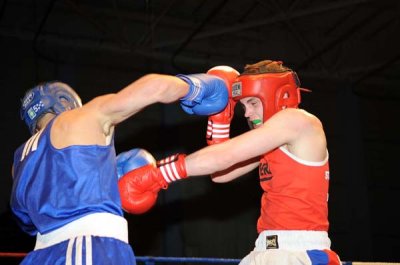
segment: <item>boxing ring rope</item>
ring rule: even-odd
[[[145,256],[136,256],[136,260],[138,265],[153,265],[165,263],[188,263],[211,264],[238,264],[240,261],[240,259],[216,258],[192,257],[167,257]],[[400,263],[384,262],[365,262],[347,261],[343,261],[341,265],[400,265]],[[27,253],[13,252],[0,252],[0,264],[1,262],[1,258],[12,258],[21,259],[27,255]]]
[[[0,258],[12,257],[13,258],[22,258],[26,256],[26,253],[9,252],[0,252]]]

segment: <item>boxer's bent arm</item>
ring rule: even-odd
[[[186,157],[186,165],[188,176],[198,176],[212,174],[223,171],[226,175],[236,167],[239,162],[244,166],[243,161],[251,161],[251,159],[256,159],[276,148],[286,145],[293,150],[299,149],[304,150],[312,150],[306,154],[312,153],[314,157],[304,156],[304,152],[295,154],[300,158],[310,161],[320,161],[326,156],[326,147],[324,141],[319,141],[321,128],[312,116],[299,109],[287,109],[279,112],[272,117],[259,128],[246,132],[222,143],[208,146],[193,153]]]

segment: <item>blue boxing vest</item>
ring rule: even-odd
[[[34,135],[24,144],[17,149],[14,154],[13,185],[10,204],[13,212],[16,216],[22,229],[30,235],[35,235],[39,232],[45,234],[88,214],[102,212],[123,216],[118,188],[118,184],[116,168],[116,157],[113,139],[108,146],[90,145],[76,145],[60,149],[56,149],[50,142],[50,132],[55,118],[45,128]]]

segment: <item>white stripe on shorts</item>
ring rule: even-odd
[[[75,238],[69,240],[67,249],[66,254],[66,263],[64,264],[68,265],[72,265],[72,254]]]
[[[92,265],[92,245],[91,236],[85,236],[85,240],[86,256],[86,265]]]

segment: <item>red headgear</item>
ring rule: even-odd
[[[261,100],[263,107],[263,122],[264,122],[277,112],[286,108],[297,108],[301,101],[300,94],[300,83],[296,73],[290,69],[282,65],[282,62],[266,60],[252,65],[246,65],[245,70],[235,81],[232,86],[232,98],[236,101],[246,97],[256,97]]]

